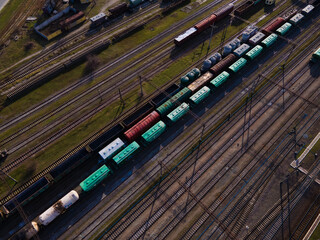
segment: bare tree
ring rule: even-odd
[[[97,69],[101,62],[98,56],[94,55],[88,55],[87,60],[86,68],[85,69],[87,73],[90,73]]]

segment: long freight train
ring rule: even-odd
[[[67,194],[15,235],[15,239],[30,239],[39,231],[41,226],[46,226],[79,200],[83,194],[90,191],[130,159],[141,149],[146,147],[161,135],[169,127],[175,124],[191,109],[196,107],[208,97],[212,93],[228,82],[229,78],[256,59],[259,55],[266,51],[277,42],[280,36],[284,36],[299,22],[310,14],[314,7],[309,5],[300,12],[284,21],[279,18],[276,19],[240,45],[238,40],[230,41],[236,46],[222,58],[220,54],[216,53],[210,58],[214,64],[207,70],[201,72],[198,68],[194,68],[181,78],[180,88],[177,93],[177,87],[173,87],[175,95],[163,102],[164,96],[158,96],[159,100],[155,109],[150,105],[141,111],[144,113],[141,117],[132,116],[132,118],[127,118],[127,130],[116,134],[112,135],[112,141],[106,146],[100,138],[88,146],[93,151],[99,150],[99,163],[103,165],[78,185],[78,187]],[[318,56],[318,50],[315,54]]]

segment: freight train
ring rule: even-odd
[[[175,124],[191,109],[196,107],[207,98],[210,94],[215,92],[228,82],[229,79],[247,65],[249,65],[261,54],[269,50],[269,48],[277,42],[280,36],[285,36],[296,23],[296,14],[287,21],[277,18],[254,35],[222,58],[221,54],[216,53],[212,56],[211,63],[216,62],[207,70],[201,72],[198,68],[194,68],[185,75],[181,77],[181,82],[180,87],[173,85],[167,89],[173,96],[168,99],[168,97],[159,95],[154,100],[154,104],[149,103],[142,108],[137,112],[122,122],[126,125],[125,131],[123,125],[118,125],[106,132],[93,142],[87,146],[87,151],[92,152],[98,151],[98,157],[101,167],[80,183],[78,187],[71,191],[53,205],[15,235],[15,239],[30,239],[39,231],[41,226],[46,226],[79,200],[83,194],[90,191],[96,186],[104,180],[136,154],[140,150],[146,147],[150,144],[166,131],[167,128]],[[313,7],[309,5],[300,12],[306,18],[309,14],[305,10]],[[319,49],[315,54],[319,59]],[[230,41],[234,43],[240,41]]]

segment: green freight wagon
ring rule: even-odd
[[[189,111],[190,107],[188,104],[184,103],[183,102],[180,106],[175,109],[170,113],[167,116],[167,117],[170,121],[171,124],[172,122],[172,124],[176,122]]]
[[[276,32],[283,36],[289,31],[292,26],[292,24],[287,22],[288,23],[283,24],[281,27],[276,30]]]
[[[112,173],[112,170],[110,169],[105,165],[104,165],[101,167],[92,174],[90,176],[80,183],[80,187],[81,187],[83,191],[87,192],[94,188],[96,186],[101,182],[108,176]]]
[[[206,86],[205,86],[202,88],[197,92],[190,97],[190,100],[193,105],[197,105],[201,102],[206,98],[208,97],[210,93],[210,89]]]
[[[144,0],[129,0],[130,7],[135,7],[142,3]]]
[[[120,152],[114,157],[113,158],[114,162],[118,165],[120,165],[130,158],[131,157],[138,151],[140,147],[138,143],[135,141],[133,142]]]
[[[247,60],[245,58],[241,58],[238,60],[233,64],[229,67],[229,71],[230,70],[234,73],[238,72],[241,69],[247,64]]]
[[[278,36],[277,34],[272,33],[272,34],[262,41],[261,43],[263,46],[268,48],[269,47],[277,40]]]
[[[224,71],[220,74],[210,82],[210,85],[212,89],[217,88],[227,80],[230,76],[230,74],[228,72]]]
[[[142,140],[145,145],[148,145],[146,144],[150,143],[156,139],[164,132],[166,128],[166,124],[162,121],[160,121],[157,123],[142,135]]]
[[[191,91],[189,88],[185,87],[171,98],[164,103],[156,109],[158,113],[162,116],[164,116],[168,114],[168,112],[169,112],[174,108],[176,103],[181,102],[182,102],[186,99],[191,95]]]
[[[320,62],[320,48],[314,52],[311,59],[309,60],[315,63],[318,62]]]
[[[256,46],[247,53],[246,54],[245,56],[250,60],[252,60],[256,58],[263,50],[263,47],[259,45]]]

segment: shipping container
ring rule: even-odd
[[[249,43],[254,46],[258,44],[264,39],[266,35],[264,33],[260,32],[257,33],[252,37],[249,39]]]
[[[271,45],[275,43],[278,37],[278,35],[273,33],[274,34],[272,34],[265,39],[261,42],[261,45],[267,48],[271,46]]]
[[[205,30],[210,27],[214,23],[216,19],[216,15],[213,14],[211,15],[195,25],[194,27],[198,30],[199,33]]]
[[[210,93],[210,89],[206,86],[205,86],[202,88],[197,92],[190,97],[190,100],[193,105],[197,105],[203,101],[204,99],[208,97]]]
[[[291,29],[292,25],[291,23],[286,23],[281,26],[281,27],[276,30],[277,33],[283,36]]]
[[[238,60],[233,64],[229,67],[229,71],[230,70],[234,73],[238,72],[241,69],[247,64],[247,60],[245,58],[241,58]]]
[[[242,45],[233,51],[234,55],[237,55],[235,56],[240,57],[244,55],[250,48],[251,47],[247,44],[242,44]]]
[[[92,174],[90,176],[80,183],[80,187],[81,187],[83,191],[87,192],[91,190],[100,183],[112,173],[112,170],[105,165],[104,165],[101,167]]]
[[[210,84],[211,89],[213,89],[218,88],[218,87],[229,79],[230,75],[228,72],[224,71],[211,81]]]
[[[109,12],[112,14],[110,15],[112,18],[120,15],[127,11],[128,7],[126,3],[122,3],[114,7],[109,9]]]
[[[93,151],[97,151],[107,144],[117,136],[118,136],[123,133],[124,129],[124,127],[120,124],[118,124],[116,125],[105,132],[100,136],[88,145],[88,150]]]
[[[150,143],[156,139],[164,132],[166,128],[166,124],[162,121],[160,121],[157,123],[142,135],[142,141],[144,145],[146,145]]]
[[[183,103],[167,115],[168,120],[169,118],[169,123],[173,124],[174,123],[175,123],[188,112],[190,108],[188,103]]]
[[[15,197],[15,201],[12,199],[3,205],[4,210],[5,214],[10,214],[16,209],[16,205],[15,202],[17,202],[21,205],[23,205],[30,201],[44,191],[49,187],[50,183],[47,178],[43,177],[42,177],[20,193]]]
[[[188,86],[188,87],[193,93],[197,91],[201,88],[207,84],[212,80],[214,75],[210,72],[207,72],[204,74],[195,81]]]
[[[125,143],[119,138],[117,138],[101,150],[99,152],[100,157],[101,155],[102,161],[98,161],[101,162],[107,162],[105,161],[111,158],[121,150],[125,147]]]
[[[305,16],[299,13],[296,14],[296,15],[291,18],[290,18],[289,22],[292,24],[297,25],[304,17]]]
[[[279,17],[276,19],[261,30],[264,34],[268,35],[275,31],[278,28],[285,23],[285,20],[283,18]]]
[[[306,7],[302,9],[301,13],[305,16],[309,15],[314,9],[315,7],[312,5],[307,5]]]
[[[227,16],[232,12],[234,8],[234,4],[230,3],[232,4],[229,4],[219,9],[215,12],[214,11],[214,15],[216,15],[216,21],[220,21],[221,20]]]
[[[140,145],[136,142],[134,141],[115,156],[113,158],[114,162],[118,165],[120,165],[131,158],[134,154],[136,154],[139,149],[140,149]]]
[[[263,47],[259,45],[256,46],[247,53],[246,54],[245,56],[250,60],[252,60],[256,58],[263,50]]]
[[[178,104],[186,99],[191,95],[191,91],[189,88],[185,87],[171,98],[159,107],[157,108],[158,114],[159,112],[161,116],[165,116],[166,115],[174,108],[175,108],[175,105]]]
[[[312,54],[312,58],[309,60],[315,63],[320,61],[320,48],[318,49]]]
[[[150,103],[148,102],[133,113],[128,117],[126,118],[122,121],[124,125],[128,128],[132,127],[135,124],[150,113],[154,110],[154,106]]]
[[[135,141],[136,140],[146,131],[157,122],[160,120],[160,115],[155,111],[151,112],[151,113],[141,120],[136,124],[125,132],[124,135],[129,142]]]
[[[174,39],[174,43],[178,46],[182,45],[185,42],[192,38],[192,37],[196,35],[197,31],[197,29],[193,27],[189,29]]]
[[[74,154],[69,157],[60,164],[54,168],[49,172],[55,181],[59,180],[60,178],[68,173],[76,167],[81,163],[82,163],[84,159],[88,154],[87,150],[84,148],[82,148]]]
[[[217,75],[227,68],[229,66],[234,63],[237,59],[237,57],[232,53],[223,59],[218,63],[211,68],[210,67],[210,72],[216,75]]]

